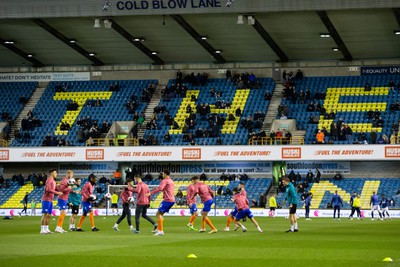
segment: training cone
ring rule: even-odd
[[[389,257],[387,257],[382,260],[385,262],[392,262],[393,260]]]
[[[198,257],[194,254],[190,254],[186,257],[189,258],[196,258]]]

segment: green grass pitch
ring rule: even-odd
[[[327,218],[317,218],[310,221],[299,219],[299,233],[284,233],[289,227],[289,221],[283,218],[256,218],[265,233],[259,233],[249,220],[243,224],[249,229],[245,234],[240,231],[234,232],[232,223],[230,232],[224,232],[226,217],[210,217],[220,232],[214,234],[191,232],[187,227],[188,217],[165,217],[165,237],[152,236],[151,226],[147,221],[141,220],[141,231],[139,235],[130,233],[125,219],[120,225],[121,232],[115,232],[112,228],[117,216],[95,217],[96,226],[102,230],[98,232],[91,232],[88,217],[83,225],[84,233],[72,232],[64,234],[40,235],[40,217],[15,217],[11,220],[0,220],[0,266],[79,266],[83,267],[96,266],[200,266],[204,267],[213,266],[277,266],[281,267],[346,266],[356,267],[381,266],[400,266],[400,220],[384,221],[371,221],[368,217],[361,221],[344,219],[337,221]],[[54,230],[57,221],[51,220],[50,229]],[[393,262],[382,262],[385,257],[393,258]],[[69,217],[65,218],[63,229],[67,228]],[[198,257],[194,259],[187,258],[187,254],[194,254]],[[200,218],[194,223],[197,228],[201,222]]]

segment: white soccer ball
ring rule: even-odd
[[[97,196],[93,194],[91,194],[90,197],[93,201],[97,199]]]
[[[70,185],[74,185],[76,182],[74,178],[69,178],[68,181],[69,186]]]
[[[133,197],[129,197],[128,200],[129,203],[134,203],[134,198]]]
[[[110,193],[106,193],[104,196],[105,199],[111,199],[111,194]]]

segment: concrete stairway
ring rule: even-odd
[[[11,128],[11,131],[9,139],[10,139],[10,144],[11,144],[15,137],[14,135],[14,131],[21,128],[21,123],[24,118],[26,118],[29,111],[34,109],[34,108],[43,94],[48,84],[42,83],[41,82],[40,87],[36,88],[32,95],[23,109],[20,113],[19,115],[14,122]]]
[[[145,120],[142,125],[141,129],[138,130],[138,139],[144,138],[142,137],[144,136],[146,129],[146,124],[150,121],[152,117],[154,112],[154,108],[158,105],[161,99],[161,91],[166,87],[164,86],[158,85],[151,99],[151,100],[144,111],[145,116]]]
[[[279,83],[277,83],[274,90],[266,115],[261,130],[265,131],[268,136],[273,122],[273,121],[276,117],[278,112],[278,106],[280,105],[282,98],[283,89],[284,87]]]

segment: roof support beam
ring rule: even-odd
[[[28,61],[32,63],[34,67],[44,67],[44,64],[32,57],[29,57],[27,53],[18,48],[13,44],[7,44],[5,39],[4,41],[4,39],[0,37],[0,44],[4,46],[6,48],[23,58]]]
[[[400,28],[400,8],[393,8],[393,11],[399,26]]]
[[[259,23],[257,19],[252,15],[254,23],[252,26],[276,54],[279,58],[279,62],[285,62],[289,61],[289,58],[268,33],[263,26]],[[249,17],[248,15],[247,18]]]
[[[71,43],[69,38],[68,38],[54,28],[52,27],[44,21],[40,19],[32,19],[32,21],[45,30],[70,47],[89,60],[95,65],[98,66],[104,65],[105,64],[94,56],[89,56],[90,52],[86,51],[86,50],[75,43]]]
[[[134,41],[134,37],[122,27],[117,23],[113,20],[109,19],[111,23],[111,27],[123,37],[137,48],[154,61],[154,64],[163,65],[164,61],[156,55],[151,53],[153,52],[152,51],[140,42],[136,41]]]
[[[198,42],[203,48],[207,50],[207,51],[213,58],[217,60],[218,63],[225,63],[226,61],[222,56],[221,54],[217,53],[216,54],[216,49],[213,48],[207,41],[202,39],[198,32],[188,23],[179,15],[171,15],[172,18],[188,33],[192,36],[194,40]]]
[[[344,57],[343,61],[344,60],[349,61],[353,60],[353,58],[343,41],[332,23],[329,18],[326,12],[324,11],[317,11],[317,13],[322,21],[326,27],[330,35],[334,40],[339,49],[342,53]]]

